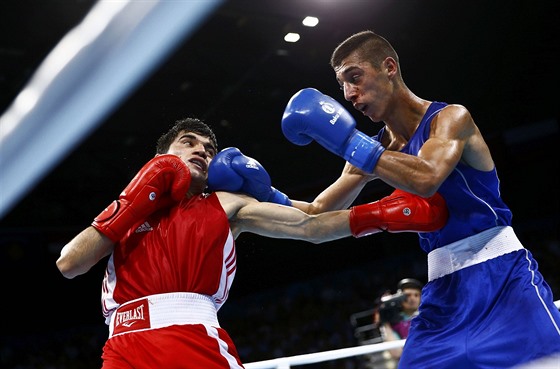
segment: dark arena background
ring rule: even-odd
[[[140,167],[154,155],[156,139],[177,119],[188,115],[202,118],[215,129],[221,149],[232,145],[260,161],[271,175],[273,185],[294,199],[311,200],[340,175],[344,162],[315,143],[295,147],[282,134],[279,122],[288,99],[301,88],[314,87],[342,102],[355,117],[360,130],[374,135],[381,126],[359,115],[343,97],[328,63],[333,48],[349,35],[368,28],[391,40],[399,53],[403,75],[410,89],[422,98],[466,105],[492,149],[501,181],[502,197],[514,212],[513,225],[519,238],[533,253],[557,300],[560,296],[559,189],[558,171],[560,56],[558,10],[556,1],[547,1],[343,0],[231,0],[222,2],[184,38],[80,140],[11,203],[3,188],[9,182],[5,172],[0,172],[0,200],[5,210],[0,219],[0,260],[3,312],[0,335],[0,367],[7,369],[53,368],[80,369],[100,368],[101,348],[108,333],[99,307],[105,259],[86,274],[71,280],[64,279],[54,265],[62,247],[120,193]],[[228,301],[219,312],[220,323],[230,333],[245,363],[359,345],[350,316],[369,309],[384,290],[395,290],[398,280],[409,276],[426,282],[426,259],[414,234],[380,234],[358,239],[350,238],[320,245],[244,234],[237,240],[238,270]],[[0,3],[0,113],[7,111],[47,56],[62,38],[82,21],[95,4],[93,0],[5,0]],[[33,142],[37,157],[57,142],[37,134],[38,130],[29,130],[19,149],[23,152]],[[393,190],[379,181],[370,183],[355,203],[373,202]],[[360,358],[356,357],[304,367],[309,368],[362,368]],[[320,19],[316,28],[303,27],[300,20],[309,15]],[[298,43],[287,43],[282,39],[287,32],[297,32],[302,36]],[[20,159],[0,149],[0,158],[4,163]],[[186,6],[190,0],[175,1]]]

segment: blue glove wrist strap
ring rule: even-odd
[[[343,158],[355,166],[368,173],[372,173],[381,155],[385,150],[381,143],[361,132],[356,130],[350,138],[346,147]]]
[[[271,194],[268,200],[266,201],[283,205],[292,206],[292,203],[288,196],[282,192],[273,187],[271,187]]]

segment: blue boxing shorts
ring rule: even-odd
[[[560,352],[560,314],[555,305],[551,290],[538,270],[538,265],[528,250],[522,247],[510,227],[497,227],[444,247],[441,253],[438,248],[436,258],[428,257],[429,271],[429,281],[423,289],[419,315],[412,320],[410,330],[399,365],[399,369],[503,369]]]

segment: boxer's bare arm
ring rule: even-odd
[[[346,163],[340,177],[323,191],[311,202],[307,202],[291,199],[293,206],[309,214],[318,214],[323,212],[342,209],[346,209],[351,206],[362,190],[367,183],[376,177],[363,171],[349,163]]]
[[[236,194],[225,192],[216,192],[230,221],[230,225],[235,238],[245,231],[273,238],[283,238],[303,240],[315,243],[319,243],[351,236],[348,217],[350,212],[344,211],[332,212],[318,216],[309,215],[293,207],[264,202],[259,202],[253,198],[243,194]]]
[[[63,248],[59,257],[56,262],[57,267],[63,276],[70,279],[87,272],[100,260],[111,253],[114,247],[114,243],[106,236],[92,226],[90,226],[82,231],[67,244]]]

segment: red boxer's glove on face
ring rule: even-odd
[[[180,201],[186,194],[190,186],[191,178],[190,171],[184,162],[176,155],[166,154],[156,156],[143,166],[130,183],[121,193],[118,200],[113,201],[109,206],[94,219],[92,226],[115,242],[121,239],[126,233],[130,229],[155,211]]]
[[[442,196],[438,193],[428,198],[425,198],[402,191],[397,189],[390,195],[375,202],[352,207],[349,218],[351,231],[354,237],[360,237],[384,231],[393,233],[404,232],[431,232],[441,229],[445,224],[448,218],[448,212],[445,201]]]

